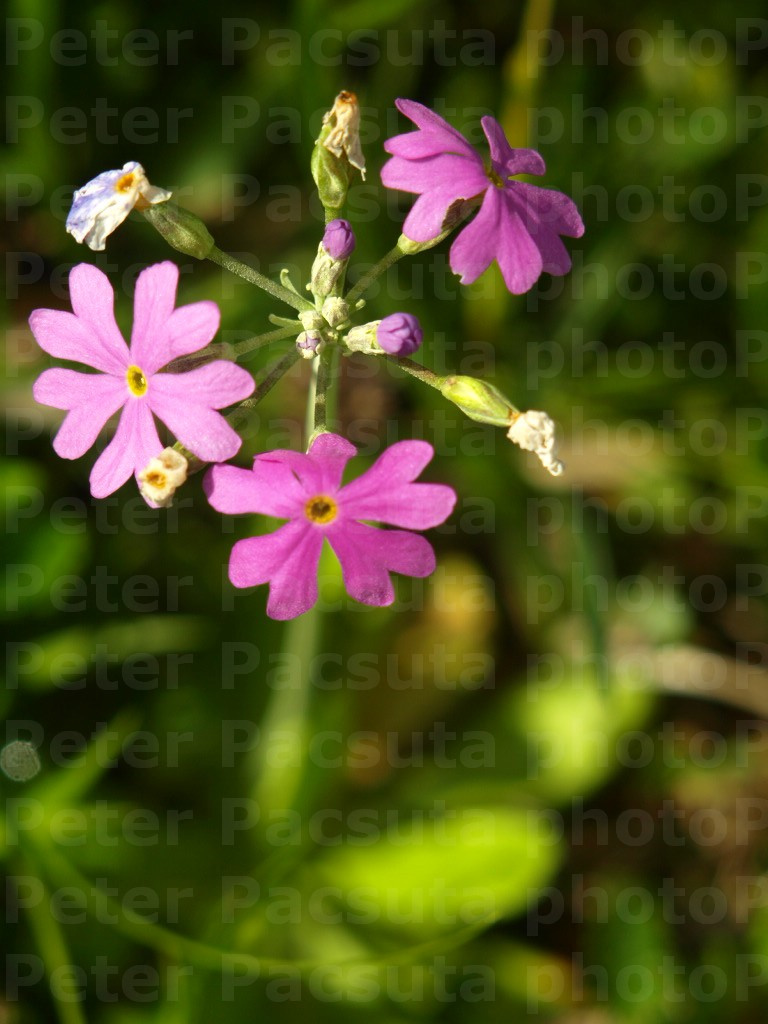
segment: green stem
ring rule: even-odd
[[[20,858],[17,865],[19,874],[31,876],[37,879],[41,887],[39,900],[29,902],[26,907],[27,916],[37,949],[42,957],[49,980],[50,992],[55,1004],[58,1019],[63,1024],[86,1024],[81,1002],[75,999],[62,998],[61,987],[66,985],[65,978],[71,971],[73,963],[60,925],[51,911],[51,894],[48,888],[40,879],[40,873],[36,865],[29,860]],[[53,981],[54,971],[61,980],[58,985]]]
[[[309,446],[317,435],[329,431],[328,422],[333,419],[334,393],[333,384],[337,373],[338,349],[334,344],[322,352],[313,363],[313,373],[312,384],[308,401],[306,431]]]
[[[296,336],[303,330],[301,323],[296,321],[295,325],[288,326],[272,331],[257,335],[239,342],[232,346],[235,358],[245,354],[259,349],[277,341]]]
[[[418,379],[436,389],[440,391],[447,377],[437,374],[407,357],[399,357],[385,354],[385,358],[393,365],[397,367],[413,377]]]
[[[264,821],[268,821],[272,810],[283,812],[295,809],[300,803],[301,790],[306,777],[309,758],[309,746],[314,732],[310,712],[320,627],[319,614],[316,606],[288,622],[283,637],[282,650],[290,657],[291,673],[290,683],[273,693],[260,727],[262,739],[255,749],[251,767],[256,780],[253,794]]]
[[[314,308],[310,301],[268,278],[241,261],[214,246],[206,257],[225,269],[264,290],[277,299],[286,303],[299,311],[310,310]]]
[[[403,257],[406,253],[397,245],[366,273],[361,277],[345,296],[345,300],[351,305],[355,303],[360,296],[364,293],[371,283]]]

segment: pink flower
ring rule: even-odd
[[[424,578],[434,571],[435,559],[431,544],[410,529],[425,529],[443,523],[455,504],[455,492],[446,485],[413,482],[434,454],[430,443],[415,440],[398,442],[385,451],[369,469],[351,483],[340,485],[346,463],[357,452],[352,444],[339,435],[324,432],[315,439],[308,454],[279,450],[256,456],[252,470],[220,465],[210,468],[203,483],[210,502],[217,511],[230,514],[257,512],[289,520],[274,533],[237,541],[231,553],[228,577],[237,588],[270,582],[267,612],[274,619],[290,619],[310,609],[318,599],[317,570],[323,542],[326,537],[340,562],[347,591],[359,602],[377,607],[392,604],[395,595],[389,572]],[[360,521],[371,520],[408,528],[404,530],[381,530]]]
[[[238,450],[242,440],[217,411],[245,398],[254,390],[254,380],[246,370],[222,359],[183,373],[158,373],[168,362],[203,348],[210,342],[219,327],[220,313],[214,302],[202,301],[174,309],[179,270],[173,262],[163,262],[143,270],[136,282],[131,345],[127,345],[113,317],[114,293],[108,278],[98,268],[80,263],[70,271],[69,284],[73,313],[47,309],[33,311],[29,323],[38,343],[49,355],[91,366],[101,373],[88,374],[62,368],[46,369],[34,383],[33,394],[39,403],[68,411],[52,445],[62,458],[75,459],[90,449],[110,416],[122,410],[115,434],[94,465],[89,479],[94,498],[111,494],[164,450],[153,419],[154,413],[190,451],[206,462],[230,459]]]
[[[450,266],[464,284],[472,284],[496,259],[510,293],[521,294],[531,289],[543,271],[559,276],[569,272],[571,259],[559,236],[581,237],[585,228],[574,202],[557,191],[509,180],[511,175],[545,173],[545,162],[534,149],[511,149],[497,120],[487,115],[480,120],[490,147],[490,167],[486,167],[480,154],[442,118],[416,101],[397,99],[396,107],[417,125],[418,130],[385,141],[385,149],[393,155],[382,168],[383,185],[419,195],[403,226],[404,235],[416,242],[427,242],[440,234],[448,209],[457,201],[483,196],[478,214],[457,236],[450,249]]]

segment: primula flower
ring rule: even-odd
[[[89,365],[101,373],[88,374],[62,368],[46,369],[35,382],[32,393],[39,403],[69,411],[52,444],[62,458],[75,459],[90,449],[109,417],[122,409],[115,435],[97,460],[90,474],[91,493],[98,498],[111,494],[133,474],[138,475],[163,449],[153,418],[155,413],[191,453],[208,462],[230,459],[238,450],[242,440],[217,411],[247,397],[254,389],[254,380],[246,370],[222,359],[183,373],[158,373],[170,361],[197,351],[209,343],[218,329],[220,317],[217,305],[209,300],[174,308],[179,271],[174,263],[162,262],[146,269],[137,277],[134,301],[134,319],[130,346],[126,344],[113,316],[114,292],[107,276],[89,264],[79,264],[70,271],[69,284],[73,313],[47,309],[34,310],[28,322],[40,347],[52,356]]]
[[[171,192],[150,184],[142,166],[134,160],[125,164],[122,169],[103,172],[74,193],[72,206],[66,221],[66,230],[80,243],[85,242],[93,251],[104,251],[106,237],[114,231],[138,204],[139,209],[166,201],[172,196]]]
[[[510,293],[521,294],[531,289],[543,271],[562,276],[571,268],[571,259],[559,236],[581,237],[585,228],[574,202],[560,192],[509,179],[511,175],[545,173],[545,163],[539,153],[531,149],[512,149],[497,121],[488,115],[480,119],[490,147],[490,167],[486,167],[480,154],[442,118],[418,102],[398,98],[395,106],[419,128],[385,141],[384,148],[392,155],[381,171],[383,185],[420,195],[403,223],[403,234],[417,242],[426,242],[440,235],[449,208],[457,201],[483,197],[477,216],[459,232],[450,249],[450,266],[464,284],[472,284],[496,259]]]
[[[217,511],[230,514],[255,512],[289,520],[274,533],[240,540],[233,546],[229,564],[229,579],[238,588],[270,582],[267,612],[274,619],[290,619],[310,609],[318,601],[317,570],[324,539],[328,540],[341,564],[345,587],[354,599],[371,606],[391,605],[395,595],[389,572],[418,577],[428,577],[435,569],[434,551],[427,540],[409,530],[431,528],[445,521],[456,501],[454,490],[445,485],[413,482],[434,454],[431,444],[416,440],[398,442],[387,449],[367,471],[345,486],[340,483],[347,461],[357,452],[354,446],[338,434],[323,433],[314,440],[307,455],[282,449],[256,456],[252,470],[216,465],[209,470],[203,483],[210,502]],[[382,530],[360,521],[370,520],[408,529]]]

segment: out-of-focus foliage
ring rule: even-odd
[[[2,1019],[47,1022],[55,1011],[41,955],[64,1022],[318,1020],[506,1022],[530,1015],[567,1024],[763,1022],[768,1008],[768,918],[765,913],[768,516],[766,103],[768,24],[722,0],[689,5],[524,4],[388,0],[219,7],[138,2],[70,5],[39,0],[9,5],[5,364],[7,542],[5,713],[8,739],[32,738],[44,767],[30,783],[2,782],[9,896],[2,931],[11,974]],[[371,318],[406,308],[420,317],[427,340],[420,355],[434,369],[489,377],[521,408],[547,409],[561,424],[566,475],[547,479],[525,455],[412,380],[354,357],[346,363],[339,408],[341,427],[367,458],[396,438],[427,437],[438,450],[430,476],[452,483],[461,498],[455,516],[433,535],[440,567],[429,582],[402,581],[398,605],[375,612],[350,603],[330,562],[301,763],[269,789],[283,750],[264,755],[266,709],[290,706],[306,664],[285,645],[286,628],[264,617],[265,591],[234,592],[223,571],[232,542],[254,526],[215,515],[194,477],[171,510],[149,511],[130,485],[105,502],[93,502],[86,487],[92,454],[73,464],[56,459],[49,441],[61,414],[33,405],[30,383],[48,363],[25,326],[32,308],[67,308],[66,271],[86,259],[114,276],[120,323],[129,325],[132,282],[143,265],[173,257],[183,267],[179,301],[217,300],[225,341],[266,330],[274,301],[214,267],[178,258],[138,215],[122,226],[99,255],[76,245],[63,229],[72,191],[97,173],[133,158],[208,224],[218,244],[274,275],[284,266],[306,281],[323,223],[309,175],[309,154],[323,114],[342,87],[359,94],[369,175],[349,195],[359,263],[373,263],[395,242],[409,198],[385,193],[378,180],[384,138],[406,128],[392,101],[406,95],[434,107],[477,143],[482,114],[500,116],[513,145],[536,145],[549,165],[544,184],[574,196],[587,224],[568,278],[544,277],[529,296],[510,297],[494,269],[467,290],[448,271],[446,246],[400,264],[370,295]],[[259,406],[241,454],[300,443],[308,368],[301,364]],[[295,806],[281,813],[282,785],[295,786]]]

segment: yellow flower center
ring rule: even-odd
[[[124,193],[129,191],[134,187],[135,177],[134,172],[128,172],[118,179],[114,186],[115,191]]]
[[[165,474],[159,471],[151,471],[145,475],[144,479],[147,484],[158,489],[165,489],[167,482],[167,478]]]
[[[499,188],[503,188],[506,186],[506,182],[502,178],[496,171],[492,169],[488,169],[486,173],[488,178],[495,186]]]
[[[325,524],[331,522],[337,517],[338,507],[334,500],[328,496],[324,495],[316,495],[307,501],[305,508],[305,513],[308,519],[312,522],[320,524]]]
[[[132,393],[137,396],[142,396],[146,393],[148,386],[147,380],[143,372],[138,366],[133,365],[128,368],[126,375],[127,384]]]

